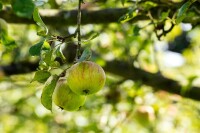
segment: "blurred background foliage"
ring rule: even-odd
[[[52,113],[45,109],[41,104],[40,99],[43,85],[36,82],[30,83],[34,75],[34,72],[7,76],[0,70],[0,132],[3,133],[93,133],[99,133],[103,132],[108,133],[185,133],[198,133],[200,130],[200,105],[198,101],[182,97],[176,94],[172,94],[165,91],[156,91],[152,88],[143,84],[139,81],[134,81],[106,72],[107,78],[105,87],[101,91],[94,95],[88,96],[85,104],[79,111],[71,112],[63,111],[54,105]],[[81,26],[82,35],[85,40],[93,33],[98,32],[100,36],[89,42],[91,48],[94,52],[92,60],[103,66],[107,60],[119,59],[133,64],[139,68],[154,73],[159,71],[168,78],[175,79],[183,85],[183,90],[187,88],[188,84],[200,86],[200,62],[199,58],[200,54],[200,27],[189,24],[181,23],[175,26],[171,32],[161,38],[159,42],[154,32],[154,26],[148,23],[152,22],[147,20],[145,21],[139,21],[132,23],[91,24]],[[36,35],[37,29],[36,25],[31,25],[8,23],[9,35],[16,41],[17,47],[11,51],[6,50],[4,46],[0,44],[0,65],[4,66],[19,62],[37,62],[39,57],[31,57],[28,52],[31,45],[37,43],[40,37]],[[96,10],[104,8],[128,7],[134,5],[130,2],[122,5],[120,1],[108,0],[96,1],[84,0],[83,8],[90,10]],[[76,9],[78,0],[47,0],[45,4],[40,8],[49,9],[63,9],[67,10]],[[64,36],[68,33],[73,33],[77,26],[69,26],[55,27],[48,25],[51,34]],[[181,48],[179,44],[185,44],[187,47]],[[166,21],[166,25],[171,24]],[[84,47],[89,44],[83,44]]]

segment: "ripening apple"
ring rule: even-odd
[[[59,79],[59,81],[57,83],[55,90],[54,90],[52,98],[53,98],[53,102],[62,109],[69,111],[73,111],[77,110],[82,106],[84,105],[86,98],[86,96],[84,96],[78,95],[71,91],[71,90],[68,85],[66,81],[66,79]]]
[[[106,78],[104,70],[97,64],[93,62],[89,61],[82,61],[84,62],[79,62],[71,66],[67,71],[66,75],[68,84],[71,90],[75,93],[81,95],[86,95],[93,94],[97,92],[101,89],[102,89],[105,83]]]

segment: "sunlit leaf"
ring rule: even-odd
[[[41,83],[45,83],[47,79],[51,76],[50,72],[42,70],[38,70],[40,71],[36,71],[33,79],[31,82],[36,81],[40,82]]]
[[[15,41],[13,40],[15,39],[13,39],[9,36],[6,34],[4,34],[0,37],[2,38],[0,39],[2,44],[4,45],[7,50],[11,50],[17,47],[17,45]]]
[[[30,47],[29,51],[30,55],[35,56],[39,56],[41,51],[42,45],[43,47],[44,40],[40,41],[40,42],[36,44],[31,47]]]
[[[51,111],[52,109],[52,98],[53,92],[56,86],[57,81],[59,77],[55,75],[50,77],[49,77],[46,83],[45,84],[45,85],[42,92],[41,98],[41,102],[43,106],[47,109]]]
[[[34,9],[34,5],[32,1],[33,0],[13,0],[12,2],[12,6],[13,10],[16,14],[17,15],[21,17],[31,18],[32,16],[33,11]]]
[[[35,6],[38,6],[36,7],[44,5],[46,2],[46,0],[37,0],[35,1],[34,2]]]
[[[145,1],[147,2],[143,2],[145,3],[141,5],[142,8],[147,11],[150,10],[150,9],[155,7],[159,5],[151,1]]]
[[[50,44],[46,41],[44,41],[43,45],[42,50],[50,50],[51,48]]]
[[[42,20],[39,14],[38,9],[39,8],[35,8],[33,14],[33,18],[34,20],[41,29],[38,33],[38,35],[42,36],[46,36],[48,33],[48,28],[47,27]]]
[[[43,60],[40,60],[39,65],[39,69],[42,70],[48,70],[49,67],[47,65]]]

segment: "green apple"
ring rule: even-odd
[[[66,75],[68,84],[71,90],[75,93],[81,95],[86,95],[93,94],[97,92],[101,89],[102,89],[105,83],[106,78],[104,70],[97,64],[93,62],[89,61],[82,61],[84,62],[79,62],[73,65],[67,70]]]
[[[53,98],[53,102],[62,109],[69,111],[73,111],[77,110],[82,106],[84,105],[86,98],[86,96],[81,96],[76,94],[72,92],[68,85],[66,81],[66,79],[59,79],[56,86],[55,90],[54,90],[52,98]]]

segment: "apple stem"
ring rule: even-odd
[[[86,94],[86,96],[89,92],[89,90],[85,89],[84,91],[83,89],[83,94]]]

